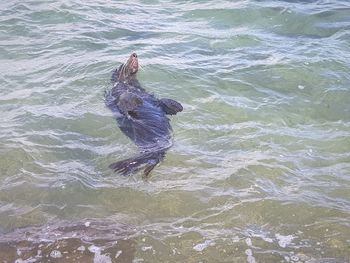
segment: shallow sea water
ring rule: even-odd
[[[224,1],[155,1],[68,1],[14,1],[0,2],[0,261],[7,262],[106,262],[350,262],[350,1]],[[103,91],[111,86],[109,81],[112,71],[134,51],[138,53],[142,68],[138,77],[144,88],[162,98],[173,98],[183,103],[184,111],[171,119],[175,143],[147,182],[138,174],[126,178],[112,172],[108,167],[110,163],[135,155],[138,150],[129,139],[121,133],[111,113],[104,105]]]

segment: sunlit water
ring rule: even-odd
[[[80,259],[84,262],[268,262],[350,262],[350,1],[252,1],[155,1],[1,1],[0,6],[0,237],[0,260],[28,259],[42,263],[49,259],[67,262]],[[134,51],[138,52],[141,68],[139,79],[145,89],[161,98],[173,98],[183,104],[185,111],[171,118],[175,143],[147,182],[138,174],[126,178],[112,172],[108,167],[110,163],[135,155],[138,150],[120,130],[103,100],[103,92],[108,86],[112,71]],[[78,226],[66,229],[68,222]],[[29,234],[35,237],[25,242]],[[89,229],[96,224],[97,230]]]

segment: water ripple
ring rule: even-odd
[[[7,1],[0,3],[0,118],[0,231],[5,233],[23,225],[45,238],[43,233],[29,226],[56,221],[90,218],[107,218],[131,225],[133,229],[128,236],[135,243],[130,258],[149,262],[224,261],[234,258],[239,262],[313,262],[317,260],[350,261],[348,249],[350,198],[348,191],[350,166],[350,109],[349,105],[350,63],[350,25],[348,1],[215,1],[116,1],[74,1]],[[144,87],[156,96],[173,98],[184,104],[184,112],[172,118],[174,145],[148,181],[143,181],[138,175],[128,178],[118,176],[107,168],[110,163],[136,154],[137,149],[119,130],[112,115],[104,106],[103,93],[109,86],[110,73],[134,51],[138,53],[141,66],[139,78]],[[92,247],[94,255],[102,256],[103,248]],[[122,257],[124,252],[114,251],[113,255]]]

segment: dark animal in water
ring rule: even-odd
[[[108,167],[124,175],[129,175],[144,168],[144,176],[147,177],[152,170],[160,161],[164,159],[166,151],[172,144],[171,137],[172,130],[167,115],[174,115],[183,110],[182,105],[174,100],[170,99],[158,99],[154,96],[146,92],[135,77],[139,67],[137,55],[133,52],[126,63],[121,65],[113,74],[111,80],[112,80],[113,88],[105,94],[105,101],[108,108],[113,112],[115,117],[122,132],[132,140],[138,147],[140,151],[139,155],[135,157],[113,163]]]

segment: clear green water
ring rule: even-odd
[[[79,239],[86,247],[93,245],[83,262],[285,262],[350,262],[350,3],[346,1],[174,1],[90,1],[1,1],[0,6],[0,228],[0,243],[5,244],[5,234],[24,226],[37,235],[37,241],[45,236],[35,226],[64,225],[68,222],[110,222],[128,228],[127,234],[113,236],[109,239],[130,242],[113,252],[108,251],[113,245],[92,240],[83,241],[85,233]],[[103,91],[108,87],[112,70],[127,59],[132,51],[137,51],[142,69],[138,77],[144,88],[160,97],[174,98],[183,104],[184,112],[171,118],[174,134],[174,145],[148,181],[142,180],[140,175],[124,178],[107,169],[110,163],[135,155],[138,149],[123,135],[103,101]],[[8,255],[0,248],[0,259],[26,259],[22,253]],[[68,262],[71,251],[52,261]],[[45,263],[39,254],[31,260]],[[127,257],[115,257],[122,250]],[[51,250],[43,251],[49,259]],[[14,243],[21,241],[18,235]]]

